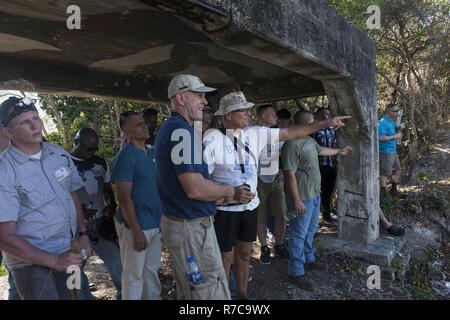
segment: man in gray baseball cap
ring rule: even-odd
[[[217,89],[205,86],[199,77],[192,75],[185,74],[181,74],[174,77],[171,81],[168,88],[168,98],[170,99],[174,97],[177,93],[182,92],[193,91],[191,92],[206,93],[216,91]]]
[[[178,299],[209,300],[227,300],[231,298],[213,224],[213,217],[216,213],[215,201],[225,198],[232,199],[236,202],[247,202],[251,197],[251,193],[238,186],[233,186],[209,180],[208,168],[202,157],[201,130],[201,121],[203,117],[203,110],[209,105],[204,93],[216,90],[206,86],[198,77],[191,75],[177,75],[171,81],[168,88],[168,95],[172,109],[172,114],[162,125],[157,135],[155,143],[155,156],[158,169],[156,173],[157,185],[165,211],[161,220],[161,234],[163,243],[168,249],[174,261],[174,268],[177,287],[177,295]],[[186,276],[186,264],[189,257],[194,257],[201,271],[202,283],[200,287],[189,282]],[[199,120],[199,135],[194,132],[193,123]],[[196,150],[199,150],[199,158],[195,158]],[[182,153],[182,159],[178,158]]]

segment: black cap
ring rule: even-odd
[[[11,97],[6,100],[0,104],[0,122],[2,126],[6,126],[12,119],[21,114],[26,112],[33,111],[38,111],[35,105],[36,99],[31,99],[27,97],[22,98],[16,97]]]
[[[386,111],[390,111],[397,112],[399,111],[399,108],[393,103],[389,103],[386,107]]]

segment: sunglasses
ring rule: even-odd
[[[202,111],[205,113],[212,113],[212,110],[210,109],[203,109]]]
[[[86,145],[82,143],[80,143],[84,150],[88,152],[96,152],[100,149],[96,146],[97,147],[91,147]]]
[[[36,99],[32,99],[28,97],[24,97],[14,106],[18,107],[22,107],[26,106],[33,105],[36,103]]]

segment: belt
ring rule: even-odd
[[[209,216],[200,217],[194,218],[183,218],[176,216],[168,214],[165,214],[165,218],[166,217],[170,220],[181,222],[186,220],[187,221],[193,221],[197,219],[204,220],[209,219]]]

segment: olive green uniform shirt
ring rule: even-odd
[[[322,148],[315,140],[308,136],[301,139],[285,142],[282,148],[281,157],[282,169],[288,171],[294,171],[297,181],[297,188],[302,201],[310,200],[320,196],[321,186],[321,176],[319,167],[318,156],[322,149]],[[293,200],[289,192],[288,192],[291,203]]]

